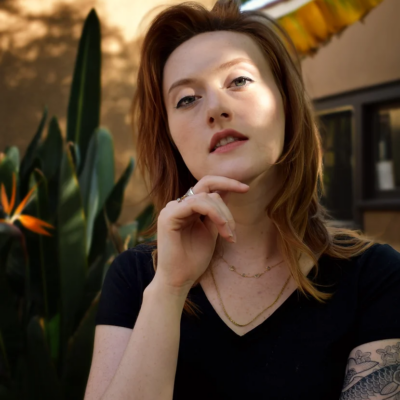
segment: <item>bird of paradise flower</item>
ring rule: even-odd
[[[32,196],[36,189],[37,185],[31,188],[28,193],[18,206],[12,214],[14,208],[16,196],[16,178],[14,172],[13,177],[13,181],[11,199],[9,200],[6,192],[4,184],[1,184],[1,204],[4,211],[6,215],[5,219],[0,219],[0,223],[5,223],[13,226],[15,221],[19,220],[24,227],[36,233],[49,236],[53,236],[48,232],[43,228],[50,228],[54,229],[54,227],[46,222],[32,216],[28,215],[22,213]]]

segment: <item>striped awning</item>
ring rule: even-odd
[[[361,20],[375,7],[380,4],[383,0],[251,0],[242,5],[241,10],[255,9],[259,10],[276,19],[287,32],[290,36],[300,54],[305,55],[314,53],[319,47],[325,43],[335,34],[339,33],[348,26],[357,21]]]

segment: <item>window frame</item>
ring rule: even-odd
[[[374,178],[369,180],[366,186],[366,190],[367,198],[372,199],[381,199],[385,200],[396,199],[400,199],[400,188],[396,188],[389,191],[377,190],[376,185],[377,177],[375,165],[376,161],[375,155],[376,137],[376,133],[377,133],[374,129],[374,117],[376,112],[380,107],[385,106],[389,106],[395,104],[400,105],[400,97],[397,99],[378,103],[374,104],[373,103],[366,106],[366,113],[367,123],[366,127],[369,132],[369,141],[367,149],[367,153],[373,162],[366,165],[367,172]]]
[[[354,152],[355,138],[356,133],[355,128],[355,111],[353,105],[346,105],[338,107],[316,111],[315,113],[318,119],[327,115],[332,115],[345,112],[351,112],[351,148],[352,152],[350,164],[351,164],[352,176],[353,198],[353,217],[354,215],[354,198],[355,176],[355,156]],[[336,221],[335,223],[341,226],[345,226],[350,228],[354,226],[354,221],[346,220]]]
[[[380,105],[396,102],[400,100],[400,80],[398,80],[321,98],[313,99],[314,108],[316,115],[320,115],[328,113],[333,110],[339,110],[347,108],[353,108],[353,124],[354,134],[352,143],[353,147],[353,160],[354,164],[353,173],[353,194],[354,198],[353,205],[354,227],[357,229],[363,229],[363,217],[364,211],[370,210],[393,211],[400,211],[400,196],[395,189],[391,195],[390,192],[377,194],[371,191],[371,184],[374,188],[375,182],[375,172],[373,181],[371,178],[371,163],[374,168],[375,159],[373,158],[373,129],[371,125],[371,109]]]

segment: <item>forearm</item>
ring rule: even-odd
[[[143,303],[130,339],[121,362],[108,388],[102,397],[103,400],[113,399],[152,400],[172,400],[180,337],[180,322],[184,303],[187,295],[186,291],[175,293],[154,281],[144,291]]]

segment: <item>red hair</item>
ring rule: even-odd
[[[320,291],[299,269],[298,255],[303,253],[312,258],[318,272],[318,259],[322,254],[341,259],[347,259],[360,254],[372,245],[373,241],[352,230],[329,227],[329,215],[319,201],[323,190],[321,140],[311,102],[306,93],[301,75],[300,64],[291,40],[280,26],[272,19],[257,11],[241,12],[235,1],[217,2],[211,11],[197,3],[189,2],[167,8],[155,17],[143,41],[136,91],[133,103],[133,119],[135,126],[138,168],[146,173],[150,183],[149,194],[155,208],[155,218],[151,226],[143,234],[149,238],[156,233],[158,215],[168,202],[176,199],[197,183],[173,143],[169,132],[167,115],[162,95],[164,65],[171,54],[178,46],[198,34],[214,31],[231,31],[246,34],[258,44],[268,61],[283,99],[285,115],[285,140],[282,154],[276,163],[284,172],[285,182],[269,204],[267,210],[268,216],[279,232],[282,253],[301,292],[322,302],[332,295]],[[194,304],[187,298],[184,310],[192,313]],[[157,248],[152,251],[154,269],[157,267]],[[148,245],[157,245],[156,239]]]

